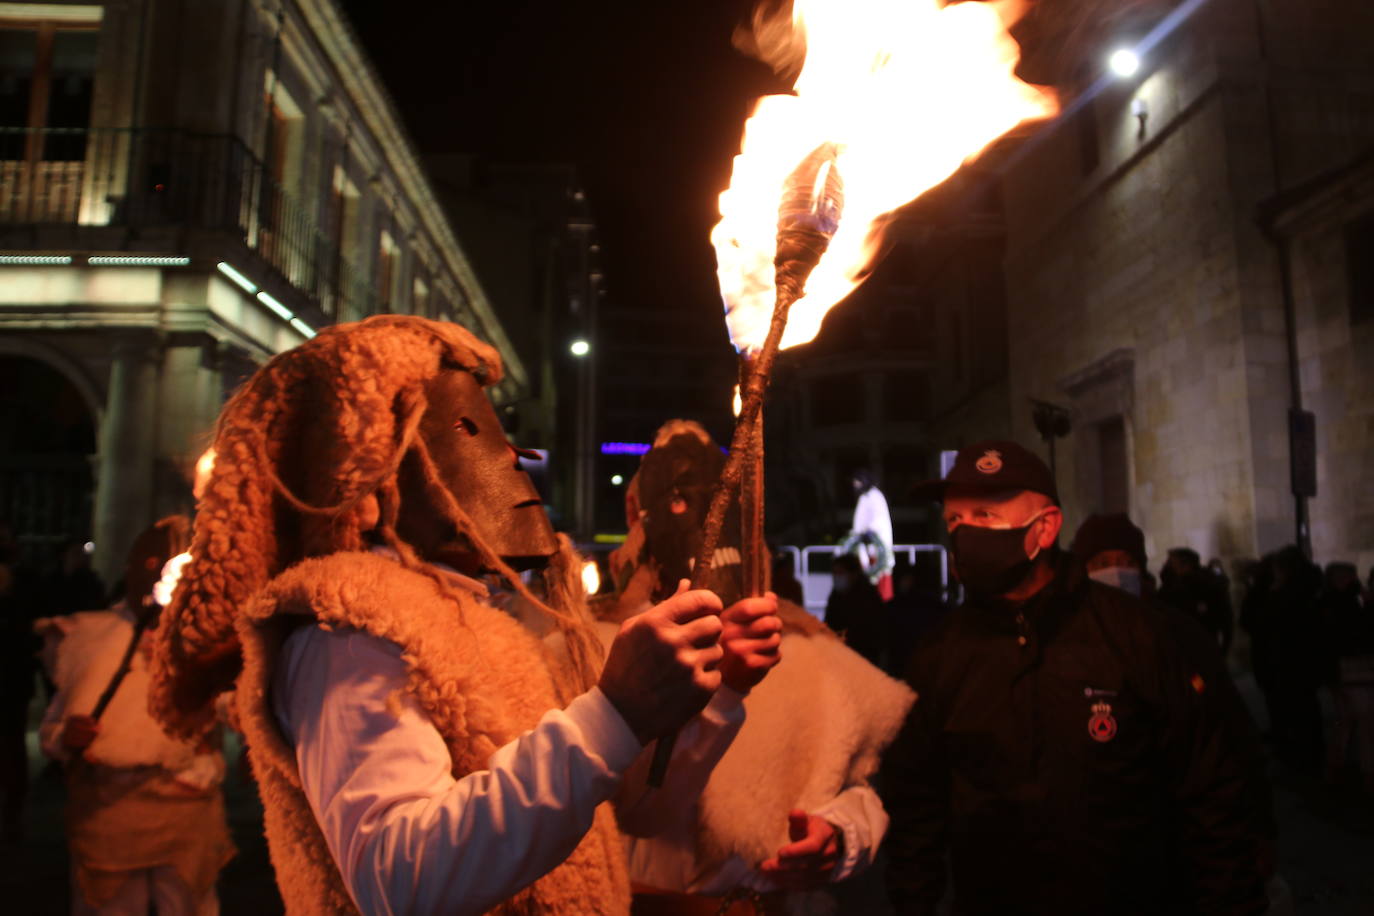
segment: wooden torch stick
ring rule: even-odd
[[[763,521],[762,436],[762,405],[773,363],[778,353],[789,309],[802,292],[799,284],[779,284],[769,331],[757,356],[745,357],[746,377],[742,383],[741,410],[735,426],[728,458],[714,493],[704,525],[702,545],[693,568],[692,588],[701,588],[712,564],[730,502],[739,491],[746,475],[751,478],[749,502],[741,507],[745,538],[741,548],[745,557],[753,557],[754,571],[746,564],[745,581],[751,595],[762,594],[762,525]],[[676,730],[657,739],[647,784],[655,788],[662,787],[677,735]],[[753,591],[755,580],[759,582],[759,591]],[[752,533],[757,544],[746,538]]]

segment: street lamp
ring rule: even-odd
[[[576,357],[585,357],[590,351],[590,344],[584,339],[579,338],[571,342],[569,349],[571,354]]]
[[[1112,52],[1108,61],[1109,66],[1113,73],[1120,77],[1125,78],[1132,76],[1139,70],[1140,62],[1138,55],[1134,50],[1127,48],[1119,48]]]

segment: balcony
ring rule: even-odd
[[[241,245],[266,268],[316,306],[329,321],[367,315],[379,310],[375,290],[319,225],[314,207],[295,198],[273,178],[270,170],[236,137],[195,133],[178,129],[24,128],[0,127],[0,235],[11,236],[0,244],[14,249],[14,229],[31,228],[29,238],[52,237],[38,230],[70,226],[86,239],[100,237],[98,226],[119,230],[102,240],[100,247],[134,247],[133,242],[165,230],[198,233],[222,242],[223,258],[235,258]]]

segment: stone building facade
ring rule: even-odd
[[[1359,1],[1213,0],[1209,3],[1134,3],[1131,19],[1110,20],[1076,45],[1061,45],[1057,80],[1066,93],[1064,114],[1016,152],[1001,181],[1006,214],[1007,392],[1012,435],[1028,444],[1038,440],[1028,399],[1053,402],[1071,410],[1074,431],[1059,444],[1059,480],[1071,532],[1090,511],[1128,511],[1145,530],[1153,566],[1169,547],[1188,545],[1207,558],[1246,559],[1310,536],[1314,559],[1374,563],[1374,513],[1364,472],[1374,454],[1374,390],[1368,356],[1371,327],[1367,262],[1370,252],[1369,152],[1374,146],[1374,9]],[[1316,414],[1316,496],[1305,500],[1293,496],[1289,416],[1299,409]],[[1118,43],[1139,43],[1141,70],[1126,80],[1104,73],[1109,50]]]
[[[202,0],[174,3],[125,0],[106,4],[0,3],[0,380],[0,512],[35,551],[61,538],[90,539],[97,568],[110,581],[136,531],[161,514],[188,508],[190,471],[226,395],[253,367],[332,323],[388,311],[459,321],[501,349],[509,373],[495,399],[517,403],[527,386],[527,373],[464,254],[389,98],[334,0]]]

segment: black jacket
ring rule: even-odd
[[[1254,728],[1208,636],[1192,620],[1090,580],[1070,555],[1055,557],[1055,580],[1022,607],[964,605],[916,651],[908,678],[919,695],[911,716],[885,761],[882,783],[890,816],[888,885],[899,914],[930,914],[944,892],[946,852],[952,868],[956,914],[1088,916],[1261,913],[1267,908],[1260,863],[1270,830],[1267,789]]]

